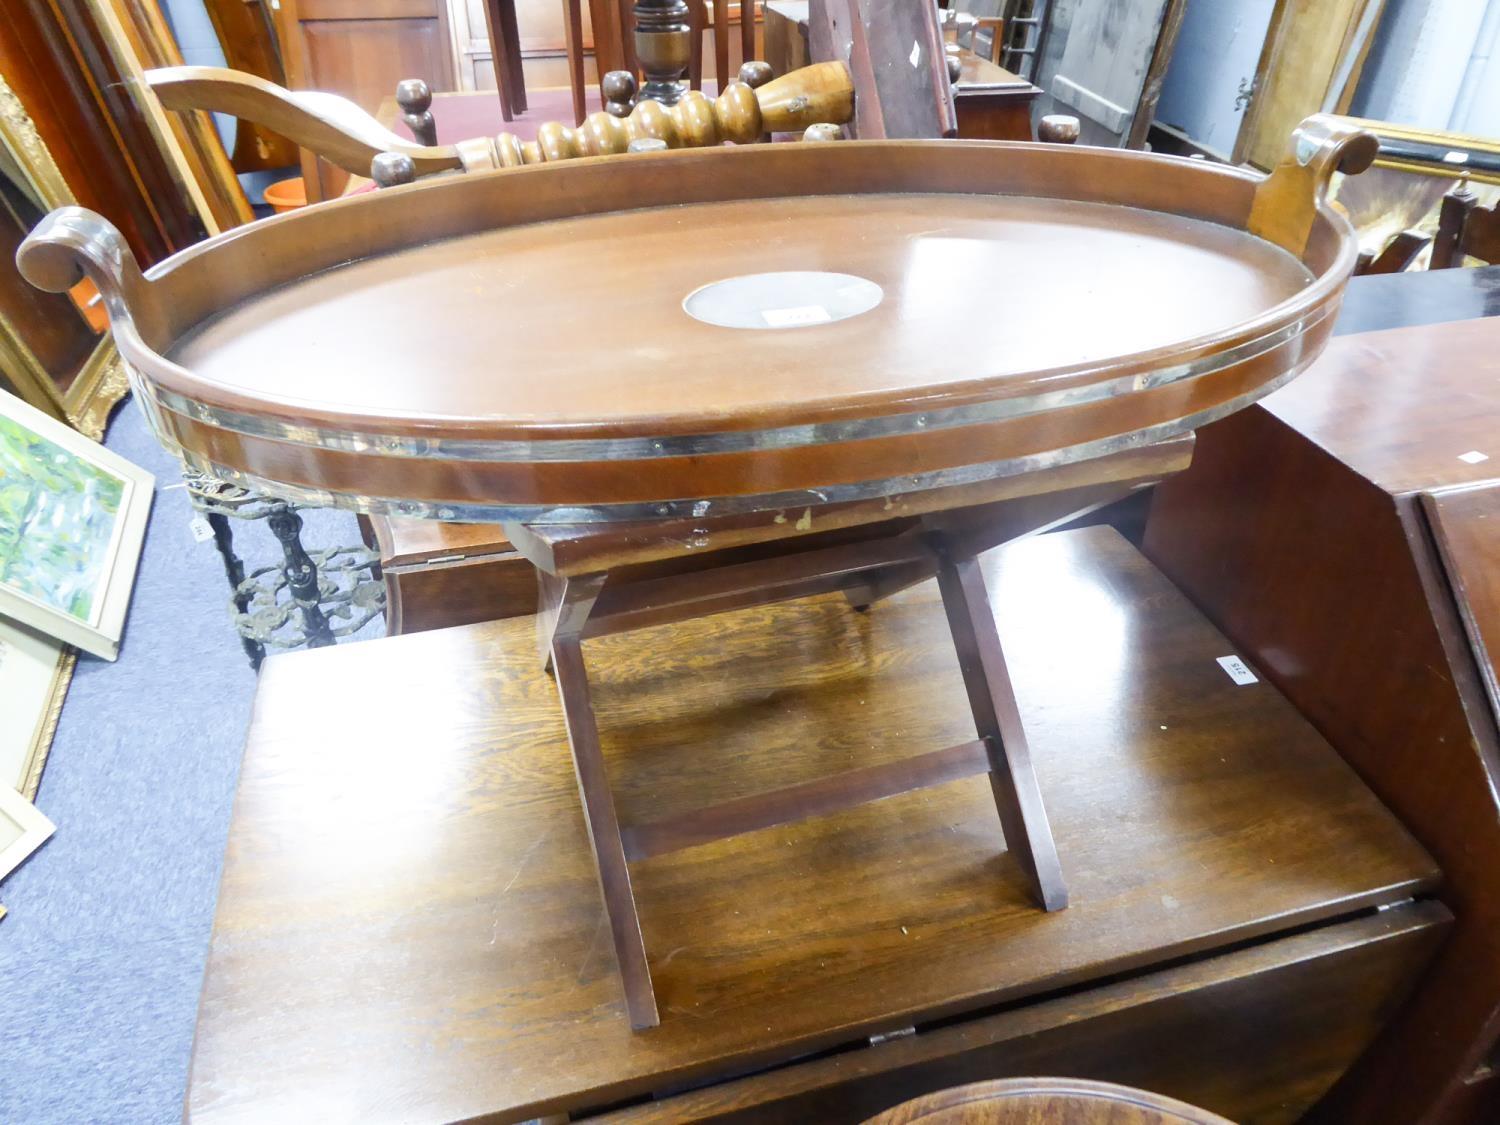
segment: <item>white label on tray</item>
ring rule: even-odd
[[[1489,459],[1488,455],[1477,450],[1473,450],[1459,455],[1458,459],[1468,464],[1478,464]]]
[[[1235,684],[1243,686],[1258,683],[1258,678],[1238,656],[1232,655],[1227,655],[1217,658],[1217,662],[1224,670]]]
[[[769,327],[778,328],[805,326],[830,322],[832,318],[826,308],[820,305],[807,305],[787,308],[762,310],[762,316]]]

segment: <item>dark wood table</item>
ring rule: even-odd
[[[1290,1121],[1332,1084],[1397,1006],[1444,930],[1434,864],[1269,682],[1238,686],[1217,662],[1235,648],[1115,532],[1101,528],[1034,538],[983,559],[1073,897],[1066,912],[1036,911],[1015,856],[996,852],[989,787],[978,777],[648,860],[635,871],[663,1024],[645,1033],[629,1030],[552,683],[534,662],[528,621],[493,623],[270,658],[262,675],[229,841],[187,1098],[193,1122],[334,1119],[382,1121],[520,1120],[547,1112],[597,1110],[617,1121],[767,1120],[852,1122],[931,1089],[1005,1075],[1070,1074],[1148,1088],[1242,1121]],[[598,639],[591,654],[602,732],[622,818],[645,818],[901,758],[913,738],[936,745],[973,733],[936,589],[928,583],[858,616],[836,595]],[[376,706],[329,711],[329,691],[357,692]]]
[[[1457,931],[1422,988],[1329,1104],[1326,1120],[1485,1122],[1500,1119],[1500,1089],[1492,1065],[1500,1038],[1500,810],[1497,800],[1496,637],[1500,622],[1495,586],[1500,550],[1500,319],[1500,269],[1488,268],[1357,278],[1349,285],[1338,340],[1304,376],[1260,405],[1200,431],[1193,468],[1158,488],[1144,541],[1148,553],[1308,716],[1440,860],[1447,879],[1444,896],[1458,915]]]

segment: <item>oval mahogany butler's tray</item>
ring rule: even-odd
[[[20,250],[25,275],[48,289],[73,283],[80,263],[104,292],[120,350],[161,437],[197,468],[312,502],[440,518],[579,521],[726,514],[939,488],[1091,457],[1178,434],[1247,404],[1293,376],[1321,350],[1357,250],[1349,227],[1322,199],[1333,170],[1357,171],[1374,157],[1374,139],[1331,118],[1312,118],[1298,130],[1286,160],[1271,176],[1129,151],[951,141],[790,144],[620,156],[433,180],[315,207],[232,231],[176,255],[142,277],[117,232],[79,208],[54,212]]]

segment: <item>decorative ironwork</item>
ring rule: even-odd
[[[375,578],[378,573],[378,557],[363,548],[339,547],[302,554],[302,567],[271,565],[253,570],[236,588],[233,599],[235,624],[243,636],[263,645],[285,648],[322,647],[336,643],[336,639],[356,633],[385,609],[384,589]]]
[[[301,541],[302,519],[297,509],[311,506],[293,504],[184,465],[184,478],[192,502],[209,524],[231,588],[231,616],[253,668],[259,669],[267,648],[324,647],[354,633],[383,612],[385,599],[377,554],[364,548],[339,547],[308,552]],[[264,520],[282,548],[283,561],[248,572],[234,548],[230,520]]]

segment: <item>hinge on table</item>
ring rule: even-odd
[[[868,1041],[870,1046],[874,1046],[888,1041],[907,1037],[915,1035],[916,1031],[914,1025],[890,1031],[869,1036]]]

